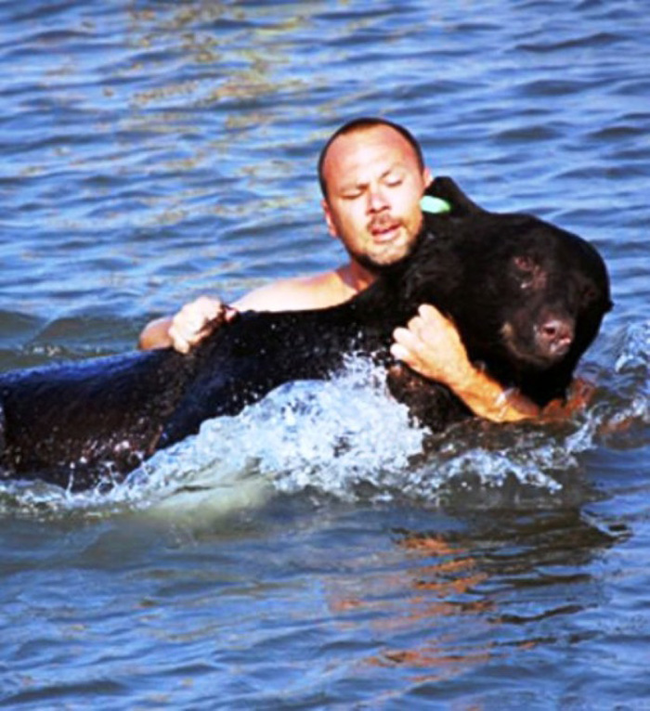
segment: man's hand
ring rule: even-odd
[[[237,311],[231,307],[225,305],[218,298],[202,296],[183,306],[177,314],[172,318],[168,333],[172,346],[179,352],[185,354],[214,330],[215,320],[222,315],[227,323],[236,315]]]
[[[408,365],[426,378],[443,383],[455,391],[456,387],[461,386],[473,376],[474,368],[468,358],[466,350],[452,321],[446,318],[432,305],[423,305],[418,309],[418,314],[409,321],[406,328],[402,327],[396,329],[393,334],[395,341],[391,348],[392,356]]]
[[[431,305],[421,305],[416,316],[409,321],[406,328],[397,328],[393,334],[395,341],[391,347],[392,355],[425,377],[445,384],[477,415],[496,422],[512,422],[539,416],[541,409],[516,390],[508,390],[472,365],[454,324]]]

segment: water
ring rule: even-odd
[[[110,494],[75,494],[38,484],[2,483],[0,705],[5,708],[265,708],[650,709],[647,650],[650,639],[650,555],[648,365],[650,115],[648,67],[650,20],[642,0],[402,2],[57,2],[0,3],[0,252],[0,366],[4,369],[129,350],[147,321],[204,292],[231,298],[278,277],[327,269],[343,261],[341,249],[323,227],[314,167],[319,148],[336,126],[357,115],[382,115],[404,122],[420,139],[434,174],[451,174],[474,199],[492,209],[533,211],[593,240],[609,262],[616,305],[580,372],[599,386],[588,410],[566,423],[535,427],[462,426],[448,434],[435,452],[424,453],[425,433],[410,426],[404,410],[387,399],[381,380],[366,363],[354,363],[333,383],[287,387],[238,416],[207,423],[199,435],[158,456]]]

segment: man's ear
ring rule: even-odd
[[[425,167],[423,171],[423,179],[425,184],[425,188],[429,187],[433,181],[433,177],[431,172],[429,168]]]
[[[325,197],[321,202],[321,206],[323,210],[325,219],[329,232],[332,237],[339,238],[338,231],[335,226],[330,207]]]

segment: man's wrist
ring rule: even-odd
[[[458,381],[456,386],[449,384],[454,393],[470,408],[475,415],[498,423],[514,422],[539,416],[540,410],[536,405],[523,395],[515,388],[505,388],[483,371],[472,366],[471,369],[466,370],[461,380]]]

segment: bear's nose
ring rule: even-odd
[[[569,350],[574,337],[574,329],[572,321],[568,318],[564,318],[556,316],[551,316],[546,319],[536,330],[537,341],[540,348],[549,355],[555,357],[561,357]]]

